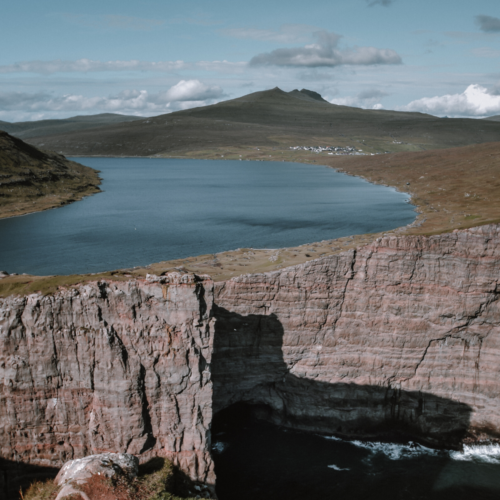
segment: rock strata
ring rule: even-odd
[[[498,226],[486,226],[432,237],[385,237],[368,246],[272,273],[242,276],[216,285],[217,316],[212,373],[214,384],[214,413],[240,401],[264,406],[263,415],[279,423],[308,430],[355,436],[377,432],[399,430],[417,435],[433,444],[453,446],[465,438],[495,437],[500,434],[500,324],[499,294],[500,264],[500,231]]]
[[[105,452],[136,454],[142,462],[155,455],[168,457],[193,479],[213,486],[215,479],[210,452],[210,431],[213,415],[241,403],[250,404],[259,417],[300,429],[347,436],[371,436],[403,431],[437,446],[457,446],[465,440],[495,439],[500,436],[500,226],[486,226],[437,236],[384,237],[367,246],[270,273],[243,276],[215,284],[208,278],[179,273],[126,282],[98,282],[62,289],[52,296],[33,295],[0,299],[0,417],[0,458],[13,463],[60,467],[68,460]]]
[[[25,297],[13,296],[0,300],[0,379],[2,386],[0,397],[0,456],[12,462],[61,467],[68,460],[105,452],[133,453],[143,460],[158,455],[168,458],[193,478],[208,484],[214,484],[213,466],[209,451],[209,431],[212,413],[212,384],[209,370],[213,339],[213,323],[209,315],[212,308],[212,281],[192,276],[180,284],[161,284],[135,280],[128,282],[97,282],[62,290],[51,296],[36,294]],[[163,281],[184,281],[176,275]]]

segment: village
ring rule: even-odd
[[[306,150],[318,153],[326,152],[330,155],[364,155],[367,153],[363,153],[362,150],[358,150],[353,147],[348,146],[344,147],[338,147],[330,146],[332,147],[310,146],[311,147],[305,146],[295,146],[289,148],[292,150]]]

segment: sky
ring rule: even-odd
[[[12,122],[57,118],[108,112],[142,116],[152,116],[209,104],[278,86],[285,91],[304,88],[316,91],[332,103],[372,109],[390,109],[425,112],[438,116],[477,118],[500,114],[500,2],[496,0],[269,0],[176,0],[88,0],[84,1],[52,0],[17,0],[3,3],[0,22],[0,120]]]

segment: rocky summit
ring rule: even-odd
[[[100,281],[61,288],[51,295],[10,296],[0,300],[0,379],[3,383],[0,404],[2,465],[11,472],[3,477],[5,493],[17,491],[23,465],[60,467],[67,461],[102,452],[132,453],[142,462],[159,455],[170,459],[193,480],[213,488],[216,480],[211,455],[211,428],[213,416],[244,402],[257,417],[294,428],[349,437],[393,436],[397,432],[436,446],[457,447],[462,443],[497,439],[500,433],[500,311],[498,299],[500,268],[500,225],[491,225],[435,236],[384,237],[366,246],[270,273],[252,274],[215,283],[209,277],[178,273],[120,282]]]

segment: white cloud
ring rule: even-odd
[[[475,48],[470,51],[475,57],[490,58],[496,58],[500,57],[500,50],[491,48],[492,47],[482,47],[478,48]]]
[[[368,109],[382,109],[383,105],[379,101],[385,97],[390,95],[383,91],[376,89],[368,89],[360,92],[356,96],[341,97],[335,98],[328,101],[334,104],[347,106],[358,107]]]
[[[310,40],[312,33],[318,31],[318,28],[313,26],[301,24],[283,24],[278,31],[274,30],[251,28],[236,28],[221,30],[220,32],[225,35],[235,38],[256,40],[259,41],[284,43],[303,42]]]
[[[281,48],[268,53],[263,53],[251,58],[250,66],[265,66],[269,65],[297,67],[333,67],[343,65],[402,64],[401,58],[393,49],[379,49],[372,47],[358,47],[343,49],[338,48],[339,41],[341,36],[330,32],[320,31],[315,33],[316,43],[296,48]]]
[[[215,86],[209,86],[197,80],[182,80],[170,88],[165,94],[166,100],[170,102],[172,101],[176,102],[183,101],[196,101],[220,98],[223,94],[221,87]]]
[[[73,61],[56,60],[50,61],[30,61],[17,63],[9,65],[0,66],[0,74],[17,73],[35,73],[42,74],[65,73],[110,72],[137,71],[169,72],[190,69],[199,69],[207,71],[215,71],[238,72],[247,65],[244,62],[236,63],[225,61],[201,61],[193,63],[189,63],[182,61],[164,61],[154,62],[135,60],[97,61],[84,58]]]
[[[476,84],[468,86],[466,90],[460,94],[451,94],[440,96],[420,98],[399,109],[406,111],[415,111],[437,115],[460,117],[482,117],[491,115],[500,114],[500,96],[490,92],[486,88]]]
[[[207,85],[197,80],[183,80],[164,92],[151,93],[145,90],[127,90],[113,96],[104,97],[100,96],[88,97],[76,94],[56,95],[46,93],[0,92],[0,118],[9,121],[16,121],[20,117],[24,119],[40,119],[40,116],[52,116],[62,113],[76,113],[91,114],[103,112],[110,112],[143,116],[148,116],[210,104],[224,97],[224,93],[220,87]]]
[[[247,66],[248,62],[231,62],[224,60],[222,61],[201,61],[193,63],[193,67],[200,70],[223,73],[240,74],[244,72]]]

